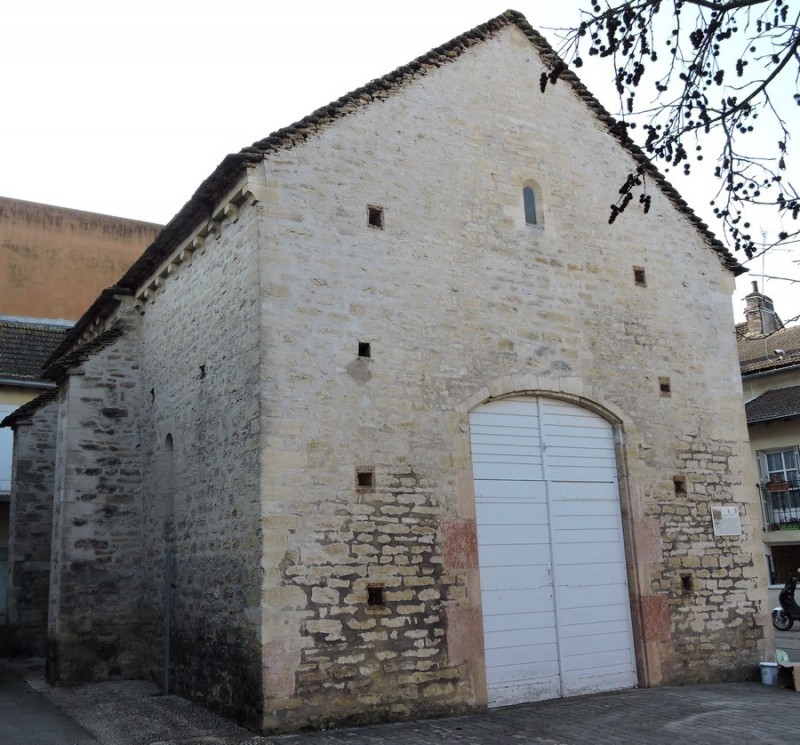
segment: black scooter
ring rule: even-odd
[[[798,580],[798,576],[793,573],[779,594],[779,603],[781,604],[772,611],[772,619],[773,625],[777,630],[786,631],[792,628],[795,620],[800,620],[800,608],[795,599],[795,591]]]

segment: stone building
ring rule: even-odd
[[[254,728],[270,731],[462,712],[498,705],[616,688],[739,679],[752,675],[767,648],[759,506],[753,483],[730,310],[733,279],[742,269],[570,71],[542,94],[539,81],[556,56],[519,13],[508,12],[223,160],[142,256],[84,315],[48,363],[59,390],[6,419],[19,443],[14,486],[53,506],[53,541],[47,639],[49,680],[54,683],[144,675]],[[609,204],[626,172],[640,166],[646,175],[650,214],[631,208],[609,227]],[[52,469],[54,489],[25,480],[31,469]]]
[[[157,235],[161,225],[20,200],[0,197],[0,420],[42,392],[55,387],[52,381],[44,379],[41,367],[62,340],[66,332],[105,286],[116,281]],[[46,607],[42,608],[41,597],[47,598],[50,550],[50,525],[14,531],[31,539],[23,552],[10,545],[9,522],[25,521],[39,512],[42,506],[18,501],[12,515],[10,492],[12,452],[12,432],[0,428],[0,652],[43,653]],[[9,586],[12,597],[7,605]]]
[[[763,537],[768,566],[768,576],[772,582],[782,586],[800,564],[800,324],[784,325],[775,309],[771,298],[758,291],[757,283],[753,281],[753,290],[746,298],[745,322],[736,327],[752,459],[757,466],[757,482],[753,489],[760,494],[763,512]],[[774,601],[770,605],[777,605],[777,587]]]

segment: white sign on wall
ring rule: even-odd
[[[741,536],[741,526],[739,510],[737,506],[713,506],[711,510],[714,532],[715,536]]]

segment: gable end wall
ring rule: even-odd
[[[485,703],[479,582],[468,424],[469,410],[492,397],[528,392],[565,396],[611,413],[615,419],[640,685],[740,679],[754,673],[765,647],[758,503],[746,485],[751,481],[730,308],[733,277],[690,222],[656,189],[649,216],[631,208],[611,228],[607,223],[609,198],[633,160],[566,85],[539,92],[537,55],[519,29],[511,28],[374,104],[330,125],[303,144],[267,158],[261,251],[263,336],[262,400],[265,555],[265,729],[277,730],[474,710]],[[716,504],[737,505],[744,529],[740,538],[714,537],[710,508]],[[529,179],[541,188],[542,225],[525,225],[521,191]],[[377,612],[366,605],[369,584],[383,584],[387,609]],[[368,225],[368,205],[384,208],[383,229]],[[374,468],[375,488],[358,489],[357,472]],[[646,269],[646,287],[634,283],[634,266]],[[675,476],[685,476],[688,495],[675,493]],[[370,358],[359,357],[359,342],[370,342]],[[661,395],[661,378],[670,378],[672,395]],[[692,593],[682,591],[682,575],[692,577]]]

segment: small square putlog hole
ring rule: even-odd
[[[373,467],[356,467],[356,487],[359,492],[370,492],[375,490],[375,472]]]
[[[682,574],[680,578],[681,580],[681,589],[684,594],[687,594],[693,592],[693,578],[691,574]]]
[[[367,587],[367,605],[373,607],[385,605],[384,588],[384,584],[369,584]]]
[[[633,271],[635,283],[638,286],[643,287],[647,287],[645,270],[643,267],[633,266]]]
[[[384,209],[381,207],[372,205],[368,205],[368,226],[380,229],[384,229]]]
[[[686,481],[684,477],[678,476],[673,477],[674,491],[675,495],[686,495]]]
[[[659,385],[660,395],[663,397],[671,397],[671,383],[669,377],[659,377]]]
[[[368,342],[358,342],[358,357],[365,358],[371,358],[371,344]]]

